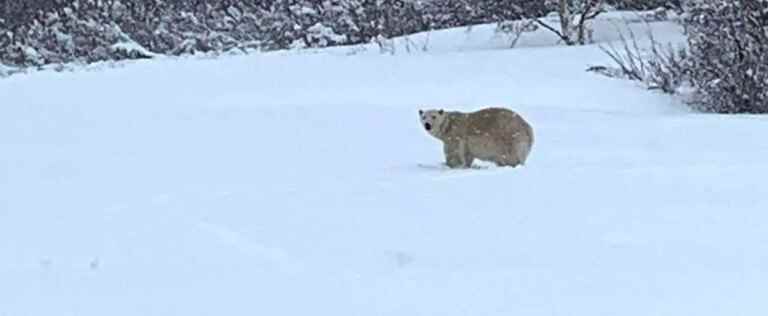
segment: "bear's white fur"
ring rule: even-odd
[[[442,110],[419,110],[422,127],[430,134],[444,143],[444,152],[447,165],[452,168],[470,168],[474,159],[493,162],[500,166],[517,166],[525,163],[533,145],[534,138],[531,126],[518,114],[513,111],[502,108],[487,108],[475,112],[465,113],[455,111],[449,112]]]

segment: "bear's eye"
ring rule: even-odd
[[[436,116],[434,116],[430,117],[434,120],[436,119]]]

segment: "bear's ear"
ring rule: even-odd
[[[438,113],[441,115],[444,114],[444,110],[442,109],[440,109]]]
[[[423,115],[424,111],[420,109],[419,110],[419,114],[422,115]]]

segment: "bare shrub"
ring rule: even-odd
[[[589,69],[608,75],[643,82],[650,89],[656,89],[671,94],[677,92],[679,88],[687,82],[688,74],[688,53],[686,47],[674,47],[671,43],[663,44],[657,41],[650,30],[648,31],[647,48],[642,48],[635,33],[630,29],[627,34],[620,33],[620,47],[610,44],[599,46],[614,62],[618,69],[611,69],[607,67]]]

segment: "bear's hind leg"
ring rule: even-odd
[[[518,158],[517,159],[517,155],[512,155],[506,154],[508,155],[503,155],[498,159],[495,162],[496,165],[500,167],[517,167],[517,166],[522,164]]]
[[[519,165],[521,165],[522,164],[516,161],[497,161],[496,164],[499,167],[516,167]]]
[[[515,151],[514,155],[515,155],[517,159],[516,159],[520,165],[524,165],[530,152],[531,148],[531,143],[529,142],[518,142],[515,147]]]

